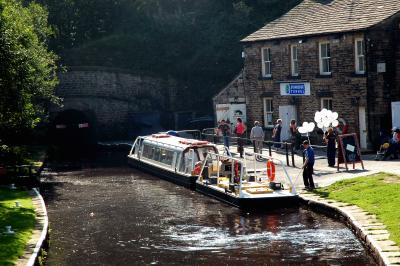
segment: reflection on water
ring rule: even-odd
[[[45,190],[52,227],[52,243],[49,253],[48,265],[143,265],[147,264],[174,265],[246,265],[250,264],[259,265],[370,265],[374,264],[362,246],[349,229],[342,224],[326,217],[301,208],[288,209],[264,213],[247,213],[197,193],[129,168],[87,170],[80,172],[62,173],[46,182]]]

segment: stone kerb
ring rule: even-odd
[[[30,194],[32,197],[32,201],[35,211],[35,216],[36,222],[34,230],[33,230],[31,238],[27,244],[24,254],[16,263],[18,266],[22,265],[31,266],[36,265],[37,260],[41,249],[47,236],[48,232],[48,219],[46,207],[43,199],[39,192],[37,188],[33,188]]]
[[[345,221],[352,229],[356,235],[371,252],[371,253],[379,265],[396,265],[400,264],[400,247],[394,242],[388,239],[390,235],[385,226],[379,222],[375,216],[368,213],[356,206],[325,199],[314,194],[305,192],[300,194],[300,198],[312,209],[321,210],[327,213],[338,215],[343,217]]]

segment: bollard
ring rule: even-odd
[[[11,225],[7,225],[6,227],[5,225],[5,230],[4,234],[9,235],[11,235],[15,233],[12,229],[12,226]]]
[[[289,159],[288,147],[288,143],[286,142],[285,141],[285,146],[286,158],[287,166],[290,166]]]
[[[272,154],[272,146],[271,142],[268,142],[269,150],[269,155],[271,158]]]
[[[291,147],[291,151],[292,163],[292,167],[295,167],[295,163],[294,148],[292,143]]]

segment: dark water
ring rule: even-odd
[[[45,181],[43,190],[45,194],[51,226],[51,242],[47,265],[182,265],[374,265],[373,261],[349,229],[342,224],[324,216],[301,208],[283,210],[265,213],[245,213],[235,208],[189,190],[129,168],[120,167],[58,173]]]

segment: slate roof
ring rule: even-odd
[[[279,18],[267,24],[262,28],[243,39],[242,42],[247,42],[276,39],[287,38],[328,33],[346,32],[366,29],[392,16],[400,11],[400,0],[304,0],[304,1]]]

